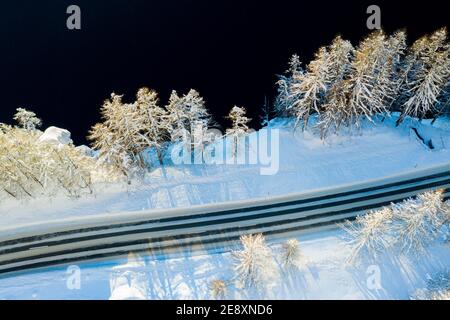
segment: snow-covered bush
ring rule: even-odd
[[[278,270],[272,251],[266,243],[263,234],[257,234],[255,235],[245,235],[241,236],[241,242],[244,248],[240,251],[233,252],[235,276],[239,286],[240,287],[248,289],[255,289],[260,292],[263,292],[270,289],[275,286],[278,279]]]
[[[43,195],[52,195],[61,191],[71,196],[78,196],[85,192],[91,192],[91,172],[95,167],[95,160],[79,152],[73,145],[54,145],[39,141],[40,131],[24,129],[1,124],[0,129],[0,192],[2,196],[11,197],[16,199],[31,198]]]
[[[301,263],[303,259],[303,256],[300,247],[299,241],[296,239],[290,239],[285,242],[282,245],[281,259],[283,266],[287,268],[300,266]]]
[[[376,258],[378,254],[387,250],[398,250],[404,253],[412,253],[418,255],[425,254],[428,246],[438,239],[447,229],[446,223],[450,215],[450,208],[448,203],[443,202],[443,191],[428,191],[413,198],[357,217],[355,221],[343,225],[342,227],[349,238],[348,242],[351,252],[347,262],[353,264],[364,254]]]
[[[227,284],[224,280],[218,279],[216,279],[210,282],[210,289],[212,298],[218,300],[222,300],[227,298]]]

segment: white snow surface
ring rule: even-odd
[[[70,289],[67,285],[71,275],[67,271],[67,267],[55,267],[36,272],[32,272],[8,278],[0,278],[0,299],[196,299],[211,299],[210,282],[217,279],[225,280],[228,284],[226,299],[248,299],[261,298],[237,287],[233,279],[233,261],[229,252],[210,251],[200,255],[191,255],[188,251],[175,258],[166,258],[162,256],[146,256],[103,262],[95,262],[79,264],[81,270],[80,289]],[[418,288],[426,288],[428,280],[436,274],[450,270],[450,250],[448,242],[434,245],[428,251],[428,255],[418,258],[401,254],[386,253],[379,256],[375,262],[366,257],[361,263],[355,266],[348,266],[345,262],[350,250],[342,242],[342,230],[329,230],[298,236],[303,259],[299,262],[299,268],[288,271],[280,267],[281,276],[276,285],[264,298],[281,299],[410,299]],[[280,243],[271,243],[270,247],[275,254],[275,258],[280,265]]]
[[[20,202],[10,200],[0,203],[0,229],[11,226],[99,214],[119,214],[126,211],[137,211],[158,208],[184,207],[196,205],[257,198],[261,198],[334,186],[383,177],[450,162],[450,130],[446,124],[448,117],[438,121],[439,126],[430,125],[428,120],[421,123],[413,119],[406,119],[399,127],[395,127],[396,116],[384,120],[378,119],[374,123],[364,122],[361,130],[333,135],[324,143],[313,130],[292,130],[292,121],[285,119],[275,119],[270,124],[271,129],[280,129],[279,154],[279,171],[274,175],[260,175],[260,165],[169,165],[154,167],[148,174],[144,182],[137,182],[129,186],[118,184],[103,186],[98,185],[94,194],[78,199],[69,199],[65,197],[42,198]],[[435,148],[431,150],[421,142],[413,131],[412,127],[416,128],[426,141],[431,140]]]
[[[421,123],[409,118],[400,127],[395,128],[396,116],[383,120],[378,119],[374,124],[365,122],[360,132],[335,134],[324,144],[312,130],[292,132],[292,122],[278,118],[270,123],[271,128],[280,128],[280,169],[273,177],[260,175],[258,165],[189,165],[156,167],[149,173],[145,183],[136,183],[127,187],[120,185],[97,186],[94,195],[74,200],[56,197],[23,202],[7,201],[0,204],[0,229],[16,225],[106,213],[111,214],[157,208],[181,207],[271,196],[303,191],[387,176],[450,162],[450,120],[441,119],[431,126],[428,121]],[[202,299],[211,298],[209,287],[211,280],[220,279],[230,284],[226,298],[235,299],[258,298],[233,286],[233,265],[229,248],[191,255],[188,251],[175,257],[155,256],[135,256],[113,261],[81,263],[81,288],[69,289],[67,267],[53,267],[9,277],[0,277],[0,299]],[[303,258],[299,270],[289,273],[284,272],[276,288],[269,292],[268,298],[283,299],[409,299],[417,289],[425,287],[428,279],[435,274],[449,269],[450,262],[449,242],[434,244],[428,251],[428,255],[420,258],[399,254],[385,253],[374,261],[365,257],[359,266],[346,266],[345,261],[350,251],[342,242],[343,231],[335,229],[298,235]],[[416,128],[426,141],[431,140],[435,148],[431,150],[418,140],[411,127]],[[269,243],[279,263],[280,242]],[[382,285],[374,288],[372,284],[375,271]]]

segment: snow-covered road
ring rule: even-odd
[[[250,200],[178,209],[123,213],[112,217],[107,215],[74,219],[65,219],[0,229],[0,273],[8,273],[54,265],[71,263],[84,260],[103,259],[126,255],[130,252],[151,252],[155,254],[169,255],[180,250],[192,251],[226,247],[226,244],[237,242],[243,234],[264,233],[268,238],[278,237],[295,236],[301,231],[332,226],[368,210],[397,202],[427,190],[450,188],[450,164],[447,164],[359,183],[265,199]]]

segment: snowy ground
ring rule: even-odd
[[[289,123],[279,119],[272,122],[271,127],[280,129],[279,160],[279,172],[274,175],[260,175],[260,167],[256,165],[190,165],[168,166],[154,169],[147,177],[147,183],[126,187],[119,185],[98,188],[94,195],[75,200],[59,197],[22,202],[13,200],[0,203],[0,228],[19,224],[101,213],[116,213],[156,208],[183,207],[194,205],[279,195],[371,179],[431,166],[435,164],[450,162],[450,120],[446,119],[439,120],[431,127],[428,122],[420,123],[414,120],[408,119],[399,127],[395,127],[396,116],[382,121],[378,120],[375,124],[365,122],[361,132],[343,133],[339,136],[333,136],[325,144],[311,131],[302,132],[299,130],[294,133]],[[436,148],[430,151],[417,137],[410,127],[415,127],[427,142],[430,138]]]
[[[80,264],[81,272],[80,289],[68,289],[67,282],[71,283],[71,273],[64,267],[47,269],[38,273],[23,274],[12,278],[0,278],[0,299],[98,299],[121,298],[172,299],[211,299],[209,284],[213,279],[223,279],[229,282],[227,298],[234,299],[255,298],[245,290],[237,289],[233,281],[233,263],[229,253],[210,252],[200,255],[191,256],[187,253],[183,256],[169,259],[148,256],[127,262],[126,259],[101,263],[92,263]],[[448,272],[450,267],[450,256],[449,243],[435,246],[429,250],[429,256],[420,258],[389,254],[379,257],[377,261],[364,260],[358,267],[346,266],[345,261],[349,251],[342,243],[342,230],[331,230],[299,237],[304,258],[303,263],[298,270],[285,274],[280,267],[282,278],[267,297],[277,299],[410,299],[417,289],[426,287],[427,279],[440,272]],[[270,244],[274,252],[279,252],[278,248],[280,244]]]
[[[361,131],[333,136],[325,144],[311,131],[293,133],[289,123],[279,119],[272,122],[271,127],[280,129],[280,166],[277,175],[262,176],[258,165],[200,165],[168,166],[154,169],[147,178],[148,183],[129,186],[113,185],[97,189],[94,195],[75,200],[59,197],[22,202],[8,201],[0,203],[0,229],[17,225],[71,217],[104,213],[118,214],[122,212],[157,208],[178,207],[279,195],[371,179],[450,162],[450,119],[439,120],[432,126],[427,122],[422,123],[409,119],[396,129],[395,117],[374,123],[365,123]],[[96,299],[121,298],[131,295],[152,299],[210,298],[208,283],[215,278],[230,281],[229,298],[255,298],[232,286],[232,261],[225,247],[223,252],[213,252],[192,256],[187,251],[183,256],[172,258],[146,256],[141,260],[128,263],[124,260],[81,264],[81,290],[67,288],[68,274],[65,267],[51,268],[40,272],[0,278],[0,299]],[[429,249],[429,256],[418,259],[401,255],[384,255],[375,262],[366,260],[358,267],[346,267],[344,263],[349,250],[340,241],[341,230],[299,235],[306,263],[295,274],[285,275],[269,297],[274,298],[329,299],[409,299],[416,289],[425,287],[427,279],[437,272],[447,272],[450,267],[450,255],[449,244],[437,245]],[[435,149],[430,150],[417,137],[410,127],[415,127],[426,141],[431,139]],[[379,269],[381,288],[374,288],[372,281]],[[280,244],[271,244],[275,253]]]

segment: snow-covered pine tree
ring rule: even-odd
[[[374,95],[380,98],[381,103],[386,109],[386,111],[392,111],[392,106],[398,94],[400,83],[399,73],[404,52],[406,48],[406,33],[403,31],[398,31],[388,38],[385,42],[384,54],[380,58],[380,65],[374,88]]]
[[[347,78],[350,71],[354,50],[352,44],[348,41],[343,39],[338,35],[329,47],[328,63],[329,67],[328,78],[327,82],[329,86],[325,94],[324,102],[317,126],[320,130],[321,138],[324,139],[329,133],[338,131],[341,126],[349,123],[352,118],[352,114],[348,112],[348,105],[349,89],[351,85]]]
[[[277,82],[277,89],[278,93],[274,103],[274,107],[275,113],[279,116],[285,116],[292,115],[292,106],[294,101],[300,98],[296,96],[292,93],[292,86],[297,85],[301,82],[302,76],[304,72],[301,66],[301,63],[298,55],[295,54],[291,56],[289,63],[289,67],[285,75],[279,76],[279,80]]]
[[[278,269],[271,249],[266,243],[263,234],[257,234],[255,235],[244,235],[240,237],[243,248],[241,251],[233,252],[235,276],[239,286],[248,289],[255,289],[258,293],[263,294],[268,290],[275,285],[279,277]]]
[[[167,118],[170,126],[169,133],[171,137],[171,141],[178,141],[183,140],[188,138],[188,134],[189,132],[187,128],[188,115],[184,107],[183,100],[174,89],[171,93],[166,109],[168,113]]]
[[[211,122],[211,116],[205,105],[205,101],[196,90],[192,89],[184,96],[184,102],[188,115],[189,125],[200,122],[206,126],[208,126]],[[193,129],[191,126],[191,131]]]
[[[230,111],[228,117],[232,122],[232,124],[231,128],[227,129],[226,132],[227,135],[231,135],[236,136],[243,135],[247,134],[250,129],[247,124],[252,120],[246,116],[246,109],[243,107],[234,106]]]
[[[450,77],[450,68],[449,45],[447,41],[447,32],[446,28],[442,28],[433,33],[431,36],[426,36],[421,38],[414,43],[406,59],[405,69],[403,73],[404,81],[401,92],[402,110],[401,115],[397,122],[399,125],[407,115],[421,119],[429,115],[433,115],[439,112],[439,107],[442,107],[438,100],[442,95]]]
[[[426,253],[426,248],[443,234],[448,226],[444,225],[449,221],[450,211],[449,204],[443,201],[443,190],[429,191],[419,195],[415,198],[411,198],[399,203],[374,211],[372,211],[362,216],[357,217],[356,221],[348,223],[342,227],[350,237],[349,243],[351,251],[348,261],[350,263],[355,263],[363,254],[367,254],[371,257],[376,258],[378,254],[387,250],[398,249],[400,252],[421,255]]]
[[[350,41],[342,39],[342,37],[338,35],[333,40],[331,44],[328,48],[328,61],[328,70],[328,81],[331,87],[335,83],[345,78],[348,74],[353,56],[354,50],[353,46]]]
[[[409,99],[412,93],[411,89],[412,87],[411,83],[415,80],[417,72],[424,67],[421,57],[427,49],[427,45],[429,41],[428,36],[423,36],[415,41],[411,47],[407,51],[407,53],[399,71],[399,85],[397,97],[394,103],[394,109],[397,111],[402,111],[404,103]],[[403,119],[403,117],[397,121],[398,125]]]
[[[187,109],[188,121],[188,125],[189,131],[193,139],[192,144],[192,148],[198,152],[203,151],[204,146],[210,142],[209,140],[210,138],[207,134],[208,129],[212,123],[212,118],[207,108],[206,108],[204,100],[196,90],[192,89],[184,97],[184,102]]]
[[[218,300],[222,300],[227,298],[227,284],[224,280],[218,279],[214,279],[216,280],[211,281],[210,285],[211,295],[213,299]]]
[[[103,123],[94,125],[90,131],[88,138],[93,141],[92,146],[99,151],[100,159],[112,165],[119,170],[126,176],[130,178],[136,168],[145,166],[140,153],[146,146],[142,141],[142,135],[140,131],[138,119],[139,117],[135,104],[124,104],[122,101],[122,96],[113,93],[110,99],[106,100],[101,108],[101,112]]]
[[[449,216],[450,212],[447,204],[443,202],[443,191],[430,191],[420,194],[416,199],[409,199],[399,204],[393,205],[393,209],[395,221],[391,231],[396,235],[396,240],[394,244],[402,251],[406,253],[410,252],[417,255],[426,253],[426,248],[435,240],[439,237],[443,224]]]
[[[393,210],[389,206],[378,210],[372,211],[364,215],[357,217],[355,221],[342,225],[343,230],[348,234],[349,238],[348,245],[350,249],[350,254],[347,260],[347,264],[356,264],[362,257],[365,254],[375,258],[381,253],[390,247],[392,240],[392,230]]]
[[[349,80],[344,79],[342,80],[338,80],[331,88],[327,94],[326,102],[323,107],[324,111],[321,113],[317,127],[319,127],[321,139],[325,139],[330,133],[337,133],[342,126],[349,125],[355,121],[354,119],[359,116],[354,109],[349,109],[349,98],[351,90],[351,84]],[[355,111],[352,114],[351,111]]]
[[[288,240],[282,244],[282,252],[281,259],[282,263],[285,268],[289,268],[293,267],[298,268],[301,264],[303,259],[303,255],[301,251],[299,241],[296,239],[290,239]]]
[[[360,118],[365,117],[370,120],[376,113],[385,114],[390,110],[383,103],[383,92],[375,90],[378,78],[386,56],[386,42],[384,33],[380,30],[372,33],[361,42],[355,52],[355,57],[352,63],[349,78],[349,82],[351,89],[348,104],[349,114],[353,115],[353,122],[358,128]]]
[[[293,83],[291,87],[292,111],[296,119],[296,127],[301,123],[303,130],[307,127],[310,115],[315,112],[320,113],[324,99],[326,93],[330,84],[329,73],[329,54],[326,48],[322,47],[317,52],[314,59],[308,64],[306,72],[301,75],[301,80]]]
[[[17,111],[12,119],[16,120],[20,127],[21,127],[26,130],[34,130],[40,126],[42,125],[42,123],[41,119],[37,118],[36,114],[34,112],[27,110],[23,108],[17,108],[16,111]]]
[[[137,110],[139,131],[142,135],[141,140],[144,147],[156,148],[160,162],[162,157],[161,150],[162,152],[163,143],[168,140],[169,133],[171,129],[170,123],[168,120],[168,116],[166,110],[162,108],[158,105],[159,101],[156,91],[144,87],[138,90],[135,103]]]
[[[232,126],[226,130],[226,136],[232,138],[232,152],[234,158],[238,154],[238,150],[245,146],[239,145],[240,138],[244,136],[248,133],[250,129],[247,124],[252,120],[246,116],[246,109],[243,107],[234,106],[230,111],[228,117],[232,122]]]
[[[212,118],[206,107],[203,99],[196,90],[192,89],[182,97],[178,96],[177,91],[173,91],[170,97],[169,102],[166,108],[168,112],[168,119],[170,126],[171,141],[183,141],[186,143],[190,144],[193,149],[199,147],[201,149],[208,139],[206,135],[208,127],[212,124]]]

